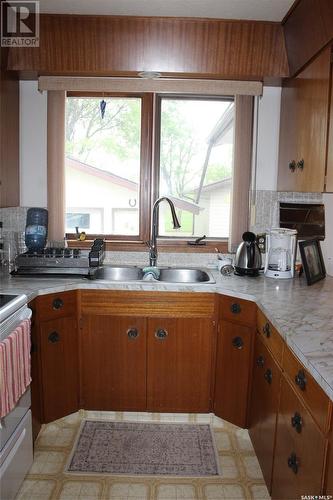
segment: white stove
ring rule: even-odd
[[[10,500],[14,499],[33,461],[32,426],[31,413],[30,409],[31,403],[30,387],[28,387],[15,406],[0,422],[0,498],[6,500]],[[4,294],[0,294],[0,342],[10,335],[23,320],[31,318],[31,311],[27,305],[27,296],[23,294],[18,295]]]

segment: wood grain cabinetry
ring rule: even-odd
[[[279,402],[280,383],[281,375],[281,369],[273,358],[268,349],[262,341],[258,334],[255,343],[253,362],[253,370],[252,391],[250,408],[249,427],[249,433],[264,476],[265,481],[268,489],[271,490],[272,468],[273,464],[276,424]]]
[[[244,428],[247,424],[247,407],[252,348],[254,333],[254,328],[225,321],[220,321],[218,327],[215,380],[214,414],[234,424]]]
[[[272,489],[272,498],[278,500],[294,498],[299,498],[303,495],[320,495],[322,490],[322,475],[324,468],[325,446],[325,437],[287,379],[283,376],[281,388],[281,394],[277,428]]]
[[[330,117],[329,126],[328,145],[327,162],[326,179],[325,192],[333,192],[333,87],[333,64],[331,67],[331,90],[330,111],[329,115]]]
[[[257,331],[263,343],[267,346],[269,350],[272,354],[275,360],[281,363],[282,359],[282,355],[284,346],[284,343],[282,338],[278,332],[273,326],[271,322],[265,316],[259,308],[257,311]]]
[[[214,327],[212,319],[208,318],[154,318],[148,320],[148,332],[147,387],[147,410],[161,412],[165,411],[196,412],[206,413],[210,411],[211,366],[212,362],[212,348]]]
[[[142,318],[121,316],[100,316],[91,314],[83,316],[82,320],[81,341],[81,361],[82,373],[81,406],[88,410],[113,410],[144,411],[146,407],[146,320]]]
[[[5,71],[6,62],[9,49],[1,48],[0,69],[0,121],[1,125],[0,134],[0,207],[12,207],[19,206],[20,202],[19,175],[19,82],[17,76],[10,72]]]
[[[286,80],[283,86],[281,108],[279,161],[278,176],[278,191],[323,192],[324,184],[326,164],[326,155],[329,101],[331,53],[331,48],[327,47],[295,78]]]
[[[105,292],[83,291],[81,298],[81,310],[82,314],[80,342],[82,357],[82,406],[87,409],[183,412],[209,412],[211,407],[211,386],[213,346],[215,328],[214,311],[215,297],[210,294],[194,294],[135,292]],[[126,315],[124,311],[130,312],[133,316]]]
[[[78,332],[77,325],[77,292],[64,292],[59,294],[53,294],[37,297],[34,302],[35,315],[32,338],[33,344],[32,367],[33,380],[32,384],[33,400],[33,414],[35,406],[38,415],[39,410],[42,423],[46,423],[78,410],[79,394]],[[38,400],[40,404],[38,409]]]
[[[325,483],[324,490],[324,494],[333,496],[333,429],[331,430],[330,439],[328,445],[328,452],[326,466]]]
[[[243,428],[247,426],[248,398],[251,374],[251,361],[255,329],[256,305],[252,302],[233,297],[221,296],[219,300],[219,317],[216,352],[215,382],[214,397],[214,411],[216,415],[230,422]]]
[[[43,406],[44,422],[49,422],[78,410],[78,353],[77,330],[77,321],[76,317],[63,317],[55,320],[43,321],[40,324],[40,341],[41,357],[43,400]]]
[[[313,417],[322,431],[327,432],[329,427],[330,421],[329,422],[330,414],[329,409],[330,405],[330,401],[328,397],[307,370],[293,354],[289,349],[286,348],[283,359],[283,367],[285,375],[298,395],[304,402],[310,411]]]

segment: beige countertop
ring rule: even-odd
[[[94,281],[78,278],[39,278],[11,277],[0,275],[0,293],[25,293],[30,301],[38,295],[78,289],[143,290],[218,293],[255,301],[284,338],[287,344],[313,376],[329,397],[333,401],[333,278],[329,277],[311,286],[307,286],[304,277],[291,280],[276,280],[260,276],[256,278],[250,278],[234,276],[226,277],[221,276],[217,271],[210,271],[216,280],[216,284],[184,285],[153,282],[125,283],[101,281]]]

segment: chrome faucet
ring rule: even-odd
[[[181,226],[177,217],[174,205],[170,199],[166,197],[161,197],[156,200],[153,206],[152,220],[151,229],[151,239],[148,243],[149,249],[149,265],[155,267],[157,264],[157,259],[158,255],[157,248],[158,219],[158,207],[160,203],[164,200],[168,202],[169,204],[173,221],[173,226],[175,230],[181,227]]]

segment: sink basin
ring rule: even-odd
[[[142,280],[143,274],[142,269],[135,266],[121,266],[117,267],[113,266],[102,266],[97,272],[94,279],[113,281],[138,281]]]
[[[176,283],[215,283],[215,281],[211,275],[207,271],[199,269],[179,268],[169,268],[165,269],[160,269],[160,274],[159,281],[163,282]]]
[[[204,270],[192,268],[160,268],[160,276],[158,280],[153,280],[153,282],[176,283],[191,283],[204,284],[215,283],[215,281],[210,273]],[[94,276],[95,279],[100,280],[121,282],[136,281],[143,281],[144,274],[141,268],[134,266],[102,266],[96,273]]]

